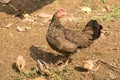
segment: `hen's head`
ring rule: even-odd
[[[63,7],[62,9],[61,7],[57,12],[56,17],[61,18],[63,18],[65,14],[64,11]]]

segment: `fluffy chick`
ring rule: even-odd
[[[25,67],[26,63],[24,59],[20,54],[17,58],[16,62],[16,66],[19,71],[19,72],[23,72]]]
[[[46,62],[40,59],[38,60],[37,61],[37,67],[40,73],[42,74],[51,75],[52,71],[51,73],[51,70]]]

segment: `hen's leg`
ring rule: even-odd
[[[65,63],[61,60],[59,60],[54,64],[57,66]]]
[[[56,66],[57,64],[58,68],[63,68],[67,66],[67,65],[71,60],[70,55],[64,63],[62,60],[60,60],[55,64]],[[59,65],[60,65],[61,66],[59,66]]]

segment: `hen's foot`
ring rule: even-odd
[[[64,62],[60,60],[54,65],[57,66],[59,68],[63,68],[67,66],[70,61],[71,63],[71,59],[69,58]]]

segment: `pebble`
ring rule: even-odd
[[[92,11],[91,8],[87,7],[81,7],[81,10],[85,12],[90,13]]]
[[[22,32],[26,31],[32,28],[30,27],[23,27],[17,26],[17,31]]]

